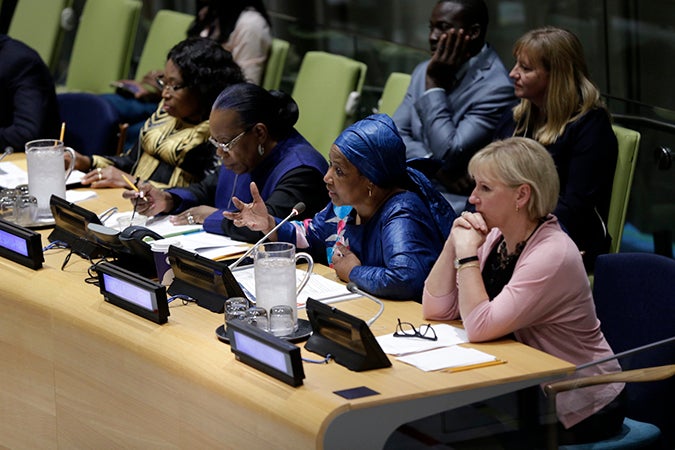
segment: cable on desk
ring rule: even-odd
[[[324,359],[318,360],[306,358],[303,357],[301,361],[311,363],[318,364],[328,364],[333,357],[329,352]]]
[[[54,249],[63,249],[68,248],[68,244],[64,242],[59,240],[56,240],[43,247],[43,252]]]
[[[177,299],[181,299],[183,305],[189,305],[187,304],[191,302],[195,302],[197,301],[193,298],[189,296],[182,294],[175,294],[177,295],[170,296],[168,299],[168,303],[170,303],[175,300]]]
[[[100,286],[98,273],[97,274],[96,268],[100,263],[105,262],[111,262],[105,257],[94,263],[90,258],[90,262],[93,264],[87,269],[88,275],[85,279],[85,283],[94,285],[98,287]]]

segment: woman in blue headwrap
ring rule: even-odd
[[[343,281],[351,281],[364,290],[381,298],[421,300],[424,281],[442,248],[456,215],[451,207],[420,172],[406,166],[405,147],[391,118],[385,114],[373,115],[354,124],[341,133],[329,151],[329,169],[324,179],[332,202],[312,219],[284,224],[269,239],[295,243],[297,247],[310,252],[316,261],[329,264]],[[253,203],[246,204],[233,197],[239,212],[223,213],[238,226],[246,226],[253,230],[268,232],[281,220],[268,214],[253,182],[251,188]]]

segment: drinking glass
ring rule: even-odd
[[[245,320],[250,324],[264,331],[269,331],[268,322],[267,312],[264,308],[257,306],[253,306],[246,310],[245,316]]]
[[[233,320],[246,320],[246,312],[250,305],[248,299],[243,297],[231,297],[226,300],[224,305],[225,313],[225,327],[227,327],[227,323]]]
[[[272,334],[279,337],[291,335],[295,330],[295,316],[292,308],[287,305],[274,305],[269,312],[269,329]]]

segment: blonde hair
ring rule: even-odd
[[[529,56],[531,63],[539,63],[549,74],[549,82],[543,111],[539,111],[529,100],[523,99],[513,108],[513,116],[516,123],[515,135],[525,134],[528,127],[535,127],[533,137],[545,146],[555,142],[563,133],[567,124],[571,123],[590,110],[596,108],[605,108],[598,89],[590,79],[582,45],[577,36],[566,30],[554,27],[544,27],[529,31],[516,41],[512,53],[517,58],[522,52]]]
[[[527,212],[530,218],[537,219],[545,217],[553,211],[557,205],[559,192],[559,179],[553,158],[543,146],[533,139],[520,137],[514,137],[499,141],[495,141],[476,153],[469,162],[468,170],[472,177],[476,171],[485,171],[507,186],[516,187],[526,183],[531,189],[530,199],[526,207]]]

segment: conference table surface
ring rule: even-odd
[[[161,326],[104,301],[98,287],[86,281],[91,262],[76,256],[61,270],[67,249],[46,250],[44,267],[35,271],[0,258],[0,375],[4,383],[0,393],[0,445],[12,448],[290,448],[382,448],[390,434],[402,424],[444,411],[564,376],[574,371],[574,365],[509,339],[479,344],[462,344],[494,355],[508,363],[458,372],[425,372],[390,357],[393,367],[356,373],[332,361],[326,364],[302,363],[306,377],[303,385],[294,388],[236,360],[228,345],[218,340],[215,331],[223,322],[223,317],[191,303],[171,302],[169,322]],[[376,336],[394,331],[397,318],[417,324],[423,321],[420,304],[410,301],[385,301],[384,314],[370,326]],[[130,210],[130,204],[121,198],[121,189],[97,190],[98,197],[79,203],[98,214],[113,204]],[[376,313],[379,306],[364,297],[333,305],[366,321]],[[333,392],[362,386],[368,387],[378,394],[356,399],[344,399]],[[301,345],[303,358],[320,359],[318,355],[308,352]],[[322,266],[320,273],[336,280],[331,270]],[[44,246],[50,230],[41,230]]]

